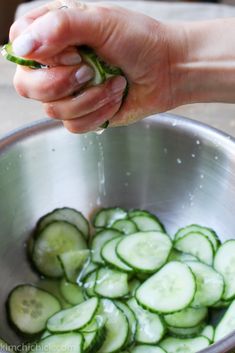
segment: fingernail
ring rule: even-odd
[[[115,78],[112,83],[111,89],[113,93],[117,93],[123,91],[125,88],[127,83],[126,79],[122,76],[119,76]]]
[[[18,56],[25,56],[31,53],[33,49],[34,49],[36,44],[34,39],[30,33],[26,34],[23,34],[16,38],[13,43],[12,46],[14,54],[15,54]]]
[[[81,62],[81,58],[79,54],[75,52],[71,53],[67,53],[62,56],[60,60],[61,64],[64,65],[75,65],[80,63]]]
[[[94,77],[94,71],[88,66],[83,65],[83,66],[78,69],[75,75],[76,79],[79,84],[82,84],[89,81],[90,80]]]

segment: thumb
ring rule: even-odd
[[[32,23],[13,41],[13,50],[16,55],[25,57],[39,61],[45,62],[47,58],[50,58],[60,53],[69,46],[77,46],[85,44],[94,48],[99,48],[104,44],[112,32],[112,21],[112,16],[110,11],[107,17],[107,8],[94,5],[83,4],[85,5],[81,8],[56,10],[53,10],[38,18]]]

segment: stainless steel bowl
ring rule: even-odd
[[[165,225],[171,235],[180,227],[192,223],[197,223],[214,228],[222,240],[235,237],[235,139],[207,126],[176,116],[162,114],[128,127],[109,129],[101,135],[91,133],[84,135],[71,135],[58,123],[46,121],[29,126],[10,135],[0,141],[0,308],[0,336],[11,343],[17,343],[18,339],[7,323],[5,312],[5,303],[8,293],[16,284],[37,281],[37,275],[31,270],[27,261],[24,243],[39,217],[57,207],[70,206],[82,211],[88,217],[96,207],[105,207],[117,205],[126,208],[144,208],[156,213]],[[233,352],[235,347],[235,336],[232,335],[203,352],[212,353]]]

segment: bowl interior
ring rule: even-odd
[[[235,204],[235,143],[233,139],[206,126],[179,117],[162,114],[128,127],[109,129],[101,135],[93,133],[82,135],[71,135],[57,123],[45,122],[22,130],[0,141],[0,237],[1,241],[0,252],[0,275],[2,284],[0,294],[0,336],[12,344],[20,341],[19,337],[10,329],[6,319],[5,304],[8,293],[17,283],[37,283],[39,279],[37,274],[30,268],[25,251],[25,242],[40,217],[55,208],[64,206],[73,207],[83,212],[88,218],[97,208],[115,206],[146,209],[156,214],[164,224],[169,234],[173,235],[178,228],[192,223],[196,223],[213,228],[222,240],[234,238],[235,220],[234,214]]]

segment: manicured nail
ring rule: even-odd
[[[94,71],[88,66],[83,65],[83,66],[78,69],[75,75],[76,79],[79,84],[82,84],[87,82],[93,78],[94,76]]]
[[[122,76],[119,76],[115,78],[112,83],[111,89],[113,93],[117,93],[123,91],[125,88],[127,83],[126,79]]]
[[[26,34],[23,34],[16,38],[13,43],[12,45],[13,51],[17,56],[25,56],[31,53],[33,49],[34,49],[36,44],[34,39],[30,33]]]
[[[75,65],[80,63],[81,62],[81,58],[79,54],[75,52],[71,53],[67,53],[62,56],[61,57],[60,61],[62,65]]]

